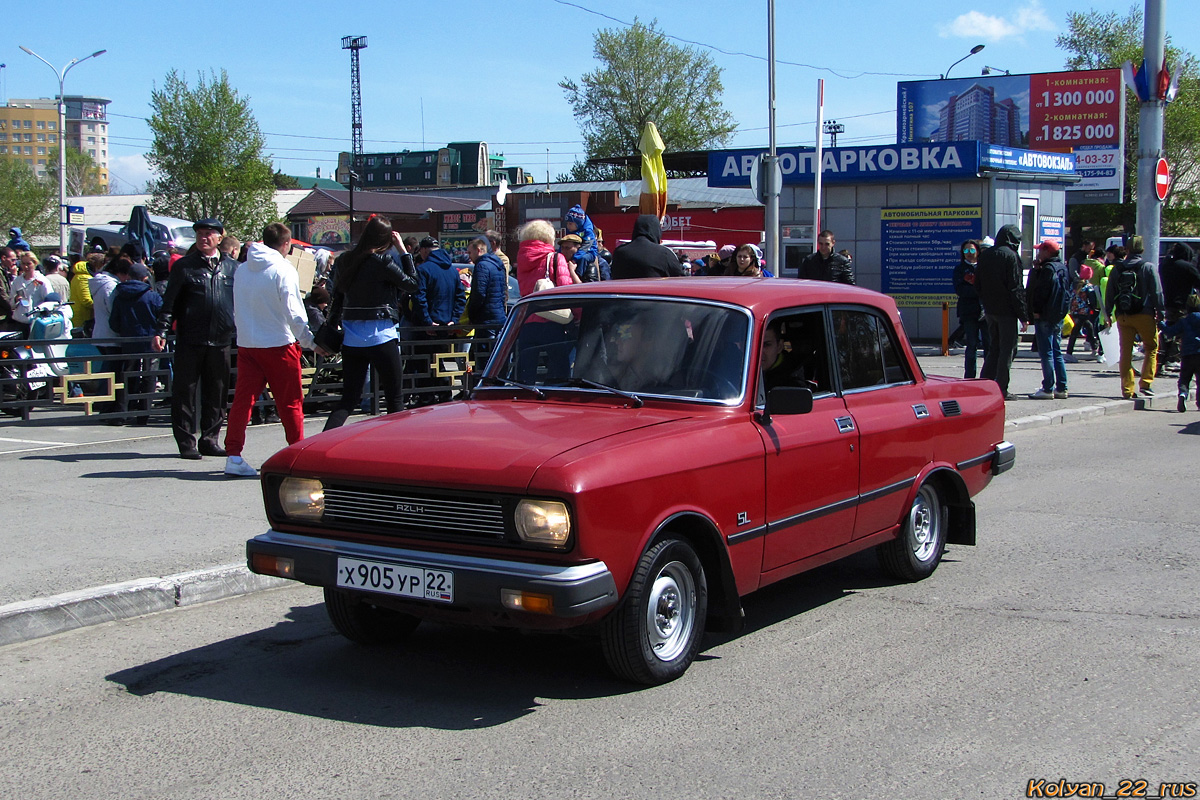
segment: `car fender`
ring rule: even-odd
[[[910,488],[905,506],[905,514],[915,500],[918,491],[928,481],[934,481],[941,491],[942,500],[946,503],[948,514],[947,544],[974,545],[976,541],[975,508],[965,481],[954,465],[940,462],[930,462],[918,475]],[[903,517],[899,522],[903,525]]]
[[[692,509],[674,512],[659,522],[642,542],[641,554],[662,539],[671,536],[686,539],[696,551],[705,569],[708,580],[709,605],[707,631],[735,633],[741,630],[744,620],[744,614],[736,581],[725,543],[716,523],[703,511]]]

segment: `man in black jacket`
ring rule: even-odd
[[[1195,262],[1195,252],[1186,244],[1177,241],[1172,247],[1169,253],[1162,261],[1159,271],[1164,298],[1165,311],[1167,324],[1173,324],[1186,314],[1185,304],[1188,296],[1194,292],[1200,294],[1200,270]],[[1178,364],[1180,360],[1180,344],[1178,339],[1162,337],[1163,356],[1160,360],[1160,369],[1163,362]]]
[[[987,324],[989,346],[979,378],[995,380],[1007,400],[1016,399],[1008,392],[1011,366],[1018,346],[1018,321],[1027,322],[1028,318],[1022,281],[1022,266],[1019,253],[1021,238],[1020,229],[1015,225],[1004,225],[997,234],[995,244],[982,253],[976,273],[976,286]]]
[[[217,249],[225,230],[217,219],[204,219],[195,223],[196,247],[173,265],[163,296],[163,305],[157,321],[158,332],[152,341],[153,350],[161,351],[174,322],[176,335],[172,385],[172,428],[181,457],[185,459],[199,459],[204,455],[225,457],[226,453],[219,443],[219,435],[225,419],[230,365],[230,346],[234,335],[233,282],[238,263],[224,255]],[[198,383],[200,390],[199,442],[196,437],[196,393]]]
[[[817,239],[817,250],[806,257],[800,264],[798,277],[802,279],[818,280],[855,285],[855,279],[851,261],[841,254],[832,252],[836,241],[833,232],[827,229],[820,232]]]
[[[661,226],[658,218],[653,215],[643,214],[638,217],[634,225],[631,241],[618,247],[614,253],[611,266],[611,276],[613,280],[620,279],[683,276],[684,272],[676,254],[668,248],[660,244],[662,240]]]

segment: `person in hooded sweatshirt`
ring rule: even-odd
[[[234,399],[229,413],[224,443],[227,454],[224,474],[239,477],[254,477],[258,472],[242,458],[247,428],[255,401],[266,386],[270,388],[289,445],[304,438],[304,424],[301,349],[314,349],[315,345],[300,291],[297,270],[285,257],[291,246],[291,230],[283,223],[272,223],[263,228],[262,241],[248,244],[246,261],[236,269],[233,289],[237,350],[237,371]]]
[[[564,227],[568,233],[580,236],[581,244],[571,257],[575,264],[575,271],[582,282],[594,282],[602,279],[598,242],[593,223],[583,210],[582,206],[577,204],[567,211],[564,217]]]
[[[122,257],[115,263],[114,272],[119,282],[112,291],[109,301],[110,306],[108,324],[112,332],[119,337],[139,339],[132,342],[121,342],[120,351],[130,356],[147,354],[150,346],[149,340],[157,333],[157,318],[162,306],[162,298],[149,282],[150,272],[144,265]],[[122,412],[130,410],[143,411],[132,422],[136,425],[146,425],[149,421],[149,397],[141,397],[130,403],[128,398],[132,395],[150,394],[154,386],[155,376],[145,374],[151,369],[152,358],[129,357],[124,363],[123,371],[125,391],[118,399],[118,407]],[[123,421],[116,417],[110,424],[119,424]]]
[[[417,288],[413,302],[414,325],[429,328],[443,327],[451,328],[457,325],[466,307],[466,290],[448,251],[439,246],[429,251],[427,258],[417,266]],[[430,357],[432,372],[434,354],[449,349],[447,345],[431,343],[417,346],[416,351]],[[415,338],[427,340],[442,340],[451,335],[451,330],[418,332]],[[418,403],[425,403],[448,399],[450,393],[442,392],[435,395],[426,394],[419,398]],[[431,375],[427,378],[418,379],[418,386],[436,386],[446,381]]]
[[[1190,293],[1200,293],[1200,273],[1195,262],[1195,252],[1187,245],[1181,242],[1173,245],[1170,251],[1159,267],[1159,271],[1163,292],[1166,322],[1172,324],[1179,320],[1185,313],[1185,306]],[[1164,354],[1160,362],[1177,363],[1180,359],[1180,343],[1175,337],[1163,340]]]
[[[1029,319],[1022,280],[1022,266],[1020,255],[1021,232],[1018,226],[1011,224],[1002,227],[996,236],[995,243],[980,255],[976,275],[976,287],[983,310],[987,327],[988,344],[979,378],[995,380],[1006,400],[1016,399],[1009,391],[1010,370],[1018,345],[1018,322],[1026,323]]]
[[[661,244],[662,233],[659,219],[653,215],[643,214],[636,219],[630,241],[618,247],[614,253],[611,268],[611,275],[613,280],[624,279],[664,277],[681,277],[685,274],[677,256],[673,251]]]

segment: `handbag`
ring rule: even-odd
[[[344,337],[344,332],[338,322],[326,319],[314,334],[314,341],[316,345],[333,354],[341,353]]]
[[[538,317],[563,325],[569,324],[573,319],[573,313],[571,309],[554,309],[546,311],[535,312]],[[546,264],[546,275],[535,282],[534,287],[534,292],[552,288],[556,285],[552,277],[552,267],[557,253],[548,253]]]

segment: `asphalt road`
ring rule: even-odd
[[[1146,779],[1152,795],[1163,781],[1200,782],[1200,549],[1194,517],[1200,415],[1151,411],[1009,433],[1018,448],[1018,465],[978,496],[979,547],[953,547],[930,580],[908,586],[888,583],[868,553],[769,588],[746,600],[748,629],[737,637],[709,639],[702,657],[679,682],[638,690],[608,677],[595,644],[585,639],[422,626],[404,648],[371,650],[354,647],[331,632],[314,589],[291,587],[98,626],[0,648],[0,798],[468,798],[1024,798],[1031,780],[1101,781],[1111,795],[1120,779]],[[211,512],[215,529],[233,524],[225,506]],[[197,527],[205,522],[199,499],[192,507]]]

